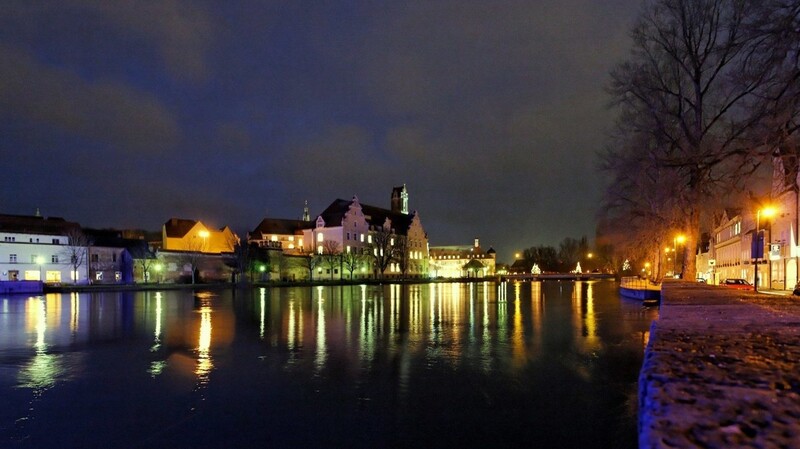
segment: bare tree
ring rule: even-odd
[[[309,277],[309,281],[313,281],[313,275],[314,271],[319,265],[321,261],[320,256],[312,252],[311,252],[301,256],[293,258],[295,264],[300,267],[308,271]]]
[[[632,31],[634,46],[629,59],[613,69],[610,90],[620,114],[617,128],[620,135],[631,141],[641,141],[645,136],[656,165],[670,170],[677,182],[669,188],[681,211],[681,221],[673,232],[683,232],[687,238],[684,254],[685,270],[694,277],[695,270],[694,250],[699,239],[702,199],[739,185],[742,179],[757,168],[757,158],[753,159],[753,147],[747,140],[747,132],[763,117],[763,112],[748,107],[753,95],[763,83],[767,73],[753,56],[757,41],[746,32],[748,21],[756,12],[756,3],[732,0],[654,0],[649,5]]]
[[[186,250],[181,252],[179,258],[180,261],[184,266],[189,265],[191,272],[191,283],[196,285],[200,264],[203,259],[203,253],[207,248],[207,239],[198,236],[194,236],[186,242],[185,246]]]
[[[337,242],[333,240],[325,240],[322,245],[323,252],[320,256],[322,265],[327,267],[330,273],[330,279],[333,280],[333,274],[337,267],[341,267],[343,263],[341,249],[341,245]]]
[[[76,283],[79,279],[79,268],[87,263],[89,248],[92,243],[90,238],[85,234],[77,226],[68,230],[66,234],[68,241],[61,252],[64,257],[64,262],[68,264],[71,268],[71,275],[72,281]]]
[[[364,255],[358,254],[356,250],[352,250],[342,254],[342,262],[343,266],[349,273],[350,280],[354,279],[353,278],[353,273],[363,264],[364,260]]]
[[[372,243],[370,246],[371,254],[375,261],[380,276],[383,277],[385,271],[389,265],[395,258],[394,249],[395,240],[396,236],[394,232],[391,228],[388,220],[381,226],[377,226],[371,231]]]
[[[392,250],[394,259],[397,263],[404,279],[407,275],[411,265],[410,253],[408,249],[408,242],[406,236],[396,236]]]
[[[142,278],[145,283],[150,282],[150,271],[158,261],[153,250],[148,246],[146,242],[142,241],[128,248],[128,250],[133,258],[134,264],[140,268],[142,272]]]

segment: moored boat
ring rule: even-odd
[[[621,280],[619,290],[621,295],[627,298],[638,300],[645,302],[656,301],[660,301],[660,284],[655,284],[646,279],[642,279],[637,277],[623,277]]]

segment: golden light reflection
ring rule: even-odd
[[[199,337],[197,350],[198,354],[198,360],[197,367],[195,372],[202,383],[207,383],[209,374],[213,368],[213,363],[210,351],[212,336],[212,322],[211,318],[212,310],[210,306],[205,305],[200,308],[201,319]]]
[[[78,332],[79,328],[80,305],[78,293],[72,292],[70,295],[70,332],[74,335]]]
[[[595,300],[593,292],[593,282],[588,282],[586,298],[586,311],[585,320],[587,349],[595,350],[600,348],[601,344],[598,334],[597,323],[597,317],[595,311],[594,304]]]
[[[513,365],[518,368],[524,365],[526,357],[525,351],[523,322],[521,308],[521,301],[518,297],[514,302],[514,306],[513,327],[511,341],[512,357]]]
[[[47,329],[47,318],[46,299],[39,297],[30,297],[26,303],[26,314],[36,333],[36,339],[33,345],[35,354],[30,363],[21,369],[19,375],[20,387],[36,389],[40,392],[54,386],[57,378],[61,371],[59,356],[47,353],[46,333]]]
[[[542,287],[542,282],[531,282],[531,311],[532,315],[531,320],[532,324],[533,350],[536,355],[541,351],[542,346],[543,326],[545,309],[544,308],[544,299],[541,287]]]

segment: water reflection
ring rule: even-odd
[[[480,282],[409,285],[390,284],[332,287],[256,289],[244,292],[144,292],[133,294],[74,294],[18,299],[0,298],[0,382],[0,395],[27,388],[39,401],[45,391],[66,389],[68,397],[81,397],[67,379],[81,379],[80,385],[106,382],[110,377],[125,379],[125,388],[143,395],[151,394],[181,410],[195,410],[199,401],[218,400],[215,407],[229,407],[218,397],[260,397],[266,405],[274,398],[262,398],[271,382],[280,386],[283,407],[304,399],[309,381],[329,411],[351,406],[374,413],[386,404],[388,414],[375,419],[401,424],[392,413],[430,408],[444,414],[443,405],[424,402],[435,396],[451,407],[446,413],[488,409],[509,402],[528,413],[530,402],[547,411],[546,402],[553,400],[549,391],[588,391],[599,378],[607,389],[607,380],[620,372],[620,362],[596,363],[602,357],[618,357],[629,364],[638,362],[655,312],[619,300],[611,282],[511,283]],[[25,418],[38,408],[31,405],[15,416]],[[86,369],[78,356],[89,358],[94,369]],[[635,374],[623,382],[626,386],[635,382]],[[598,394],[603,398],[620,396]]]
[[[62,369],[58,355],[47,353],[48,347],[46,340],[46,335],[48,324],[47,303],[44,298],[29,298],[26,304],[26,313],[29,318],[29,325],[35,332],[36,339],[33,343],[34,355],[29,363],[19,373],[19,387],[34,389],[36,394],[40,395],[47,389],[55,385],[57,379]]]

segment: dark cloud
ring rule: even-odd
[[[77,75],[66,70],[43,65],[21,50],[0,44],[0,105],[0,115],[36,122],[94,140],[100,140],[113,147],[130,151],[159,152],[174,145],[180,135],[175,119],[165,106],[154,96],[113,81],[102,81],[88,82]]]
[[[14,154],[11,159],[34,175],[23,193],[7,202],[11,213],[32,211],[32,203],[49,205],[73,219],[108,226],[153,226],[172,216],[203,218],[241,231],[253,228],[263,216],[298,218],[307,199],[316,214],[336,198],[358,195],[366,203],[387,207],[392,186],[407,183],[413,208],[420,212],[432,244],[465,243],[477,235],[506,261],[516,248],[538,244],[556,244],[566,236],[592,235],[602,182],[593,162],[610,123],[603,88],[609,68],[626,53],[628,25],[636,12],[639,0],[592,0],[486,2],[477,0],[331,3],[130,1],[122,2],[85,1],[21,3],[0,10],[0,129],[8,138],[0,142],[0,152],[22,147],[35,154]],[[56,189],[46,179],[48,170],[35,163],[42,155],[58,162]],[[26,178],[16,175],[0,180],[4,192]],[[118,176],[85,176],[111,172]]]

